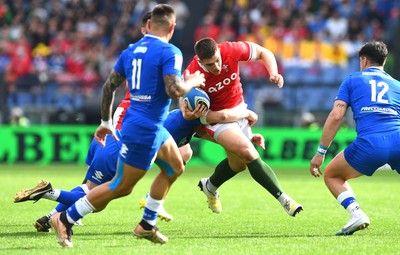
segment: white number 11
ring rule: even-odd
[[[132,89],[135,90],[135,89],[138,90],[140,89],[140,81],[141,69],[142,59],[133,59],[132,62],[132,79],[131,81],[132,85]]]

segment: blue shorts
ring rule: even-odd
[[[194,128],[201,125],[200,119],[190,120],[185,120],[183,117],[182,112],[178,109],[170,111],[165,122],[164,126],[172,136],[178,146],[181,147],[189,143],[192,138],[194,133],[195,133]]]
[[[146,126],[146,121],[140,122],[130,122],[125,119],[122,128],[122,140],[123,142],[120,153],[120,159],[127,164],[134,167],[145,170],[149,170],[154,162],[158,151],[162,144],[170,137],[170,133],[161,125],[155,125],[150,123]]]
[[[387,163],[400,174],[400,132],[393,132],[388,134],[383,134],[374,136],[358,137],[344,150],[344,156],[346,160],[354,169],[363,174],[371,177],[378,168]]]
[[[90,145],[86,159],[86,164],[89,166],[86,175],[86,179],[89,180],[98,185],[111,180],[115,176],[118,157],[121,146],[121,141],[116,141],[111,135],[107,135],[106,142],[106,146],[103,148],[100,143],[93,139]]]

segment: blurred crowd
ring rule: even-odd
[[[98,112],[101,89],[121,50],[142,37],[139,29],[141,16],[159,2],[173,5],[177,14],[177,26],[172,42],[182,49],[185,59],[192,57],[193,42],[203,37],[211,37],[220,42],[224,41],[245,40],[256,42],[274,52],[286,81],[285,90],[279,90],[268,84],[266,69],[258,62],[246,63],[241,65],[245,94],[251,108],[259,112],[266,106],[299,111],[307,111],[331,107],[329,100],[335,94],[338,84],[345,76],[359,68],[357,53],[360,46],[368,40],[384,40],[391,47],[394,30],[399,16],[400,0],[211,0],[202,2],[191,0],[167,0],[163,1],[145,0],[0,0],[0,76],[5,102],[2,107],[10,113],[16,108],[49,116],[57,116],[54,120],[46,118],[30,121],[44,123],[51,122],[92,124],[87,112],[94,101]],[[192,9],[200,5],[206,6],[198,19],[200,8]]]

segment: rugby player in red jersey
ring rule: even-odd
[[[261,60],[269,72],[269,79],[281,89],[285,81],[279,73],[275,57],[271,51],[255,43],[242,41],[234,42],[224,42],[218,45],[212,38],[204,38],[196,42],[194,48],[196,55],[185,70],[184,75],[200,71],[204,76],[206,80],[204,89],[210,98],[210,111],[216,111],[226,109],[246,109],[247,105],[244,101],[242,85],[240,81],[239,62]],[[248,168],[252,177],[256,181],[278,200],[289,215],[294,216],[304,208],[284,192],[274,172],[262,159],[252,143],[253,136],[251,128],[247,120],[243,119],[232,123],[222,123],[211,125],[204,125],[203,129],[219,144],[224,148],[227,154],[227,158],[220,162],[211,176],[200,180],[198,185],[208,198],[208,206],[213,212],[218,213],[222,211],[222,207],[217,189],[225,182],[240,172]]]

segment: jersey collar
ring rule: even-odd
[[[147,33],[147,34],[144,35],[144,37],[150,37],[158,39],[164,42],[168,43],[168,41],[167,40],[155,35]]]

